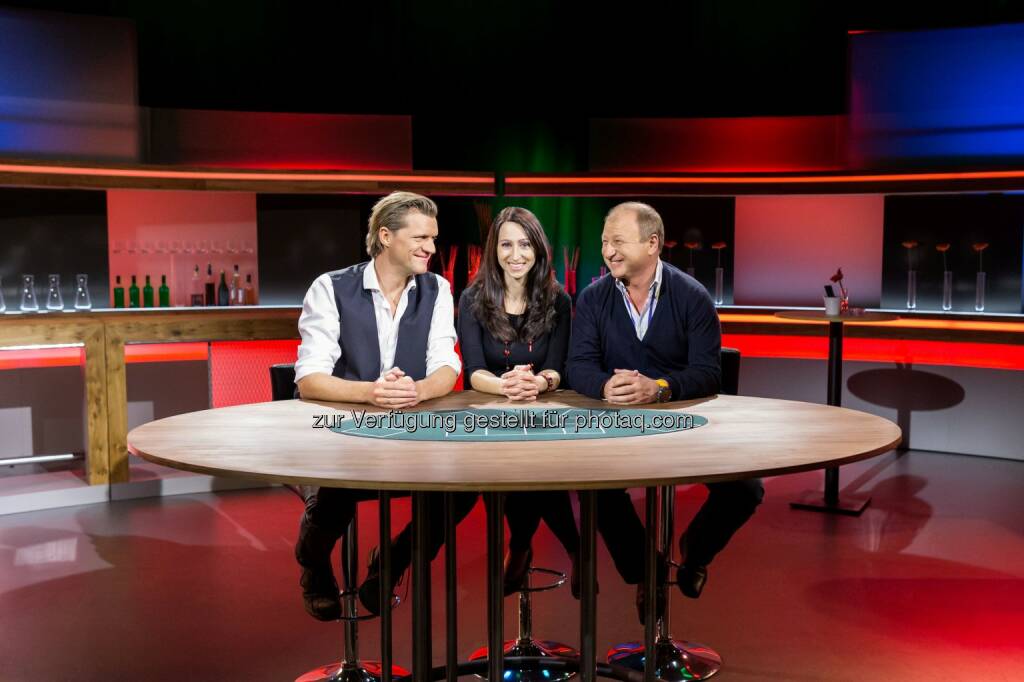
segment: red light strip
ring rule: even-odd
[[[906,363],[916,365],[950,366],[1008,370],[1024,370],[1024,347],[1016,345],[915,340],[846,338],[843,345],[843,361],[855,361],[885,363]],[[723,334],[723,345],[736,348],[746,357],[763,358],[826,360],[828,353],[828,340],[824,337],[742,334]]]
[[[84,361],[84,349],[80,347],[50,348],[7,350],[0,349],[0,370],[76,366],[81,366]],[[208,357],[207,343],[164,343],[162,344],[130,344],[125,346],[125,359],[127,364],[157,362],[194,361],[206,361]]]
[[[979,171],[974,172],[919,173],[915,174],[887,174],[780,176],[685,176],[566,176],[562,177],[546,176],[506,176],[506,185],[523,184],[556,184],[579,185],[602,184],[666,184],[670,185],[693,184],[783,184],[818,183],[902,182],[949,180],[998,179],[1024,179],[1024,171]]]
[[[57,166],[33,165],[0,164],[0,172],[9,172],[48,175],[78,175],[104,177],[153,178],[202,180],[287,181],[339,181],[439,183],[449,182],[471,184],[493,184],[493,178],[485,176],[375,174],[306,173],[296,172],[283,173],[259,172],[186,171]]]
[[[846,324],[866,326],[908,329],[931,329],[957,331],[975,331],[1006,332],[1024,334],[1024,319],[1019,322],[994,322],[967,320],[949,320],[900,318],[896,320],[883,322],[862,322],[847,319]],[[769,314],[723,313],[718,316],[722,322],[737,323],[823,325],[825,321],[796,320],[776,317]]]

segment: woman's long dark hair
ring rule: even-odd
[[[474,313],[481,324],[492,336],[504,342],[529,341],[541,338],[556,325],[556,300],[562,289],[555,278],[551,265],[551,248],[540,222],[531,211],[520,207],[506,207],[494,218],[483,250],[480,268],[472,284],[475,292]],[[525,320],[518,337],[509,320],[504,308],[505,294],[504,272],[498,263],[497,254],[498,237],[501,226],[507,222],[515,223],[521,226],[533,248],[535,261],[527,276]]]

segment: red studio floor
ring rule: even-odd
[[[829,681],[966,679],[988,681],[1024,681],[1024,462],[911,451],[901,456],[891,454],[843,469],[843,489],[868,491],[874,499],[860,519],[789,510],[788,503],[800,490],[820,484],[820,472],[768,479],[766,502],[711,568],[708,586],[698,602],[672,596],[673,634],[715,647],[726,661],[718,680]],[[0,517],[0,678],[3,682],[145,680],[288,680],[339,657],[341,626],[313,621],[303,612],[291,548],[300,511],[298,498],[280,488],[116,502]],[[485,641],[483,511],[480,505],[459,529],[459,648],[464,657]],[[642,637],[633,606],[634,592],[620,582],[600,542],[598,648]],[[535,598],[535,634],[577,645],[578,605],[565,589]],[[435,663],[444,656],[443,567],[441,558],[434,565]],[[569,561],[543,526],[535,541],[536,563],[566,569]],[[395,661],[408,666],[410,610],[405,604],[396,613]],[[677,530],[692,514],[705,495],[701,487],[679,489]],[[376,534],[374,506],[364,506],[359,530],[364,558]],[[361,654],[372,657],[380,635],[374,620],[360,631]],[[515,636],[514,599],[506,600],[506,636]],[[396,503],[395,528],[408,519],[408,501]]]

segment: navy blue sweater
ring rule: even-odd
[[[574,391],[595,398],[602,398],[602,388],[616,369],[634,369],[651,379],[666,378],[670,385],[673,401],[718,394],[721,380],[720,358],[721,334],[717,312],[709,294],[699,282],[668,263],[664,263],[661,289],[656,309],[643,340],[638,339],[621,293],[615,285],[615,279],[608,274],[584,289],[578,297],[567,367],[569,383]]]

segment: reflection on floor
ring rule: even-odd
[[[673,634],[716,647],[726,661],[720,680],[838,681],[872,679],[912,681],[967,676],[976,680],[1024,680],[1024,462],[912,452],[899,457],[889,455],[843,469],[843,488],[870,492],[874,500],[860,519],[791,511],[786,502],[821,481],[818,472],[771,479],[765,504],[713,566],[704,596],[696,602],[672,596]],[[0,517],[0,679],[9,682],[48,680],[291,680],[307,670],[339,657],[341,627],[312,621],[303,613],[292,549],[301,504],[292,494],[280,488],[119,502]],[[480,505],[459,529],[459,648],[464,657],[485,641],[483,511]],[[601,545],[598,643],[602,651],[613,643],[642,637],[633,606],[634,592],[622,585]],[[535,599],[535,634],[577,645],[578,606],[565,588]],[[443,662],[443,574],[441,558],[434,565],[435,662]],[[534,542],[538,564],[567,569],[568,560],[544,527]],[[409,666],[410,609],[404,605],[396,613],[395,662]],[[677,530],[703,500],[703,487],[680,488]],[[375,508],[364,504],[360,528],[364,556],[376,535]],[[361,653],[372,658],[380,638],[376,620],[361,630]],[[514,599],[506,600],[506,634],[514,636]],[[408,501],[396,502],[395,529],[408,519]]]

